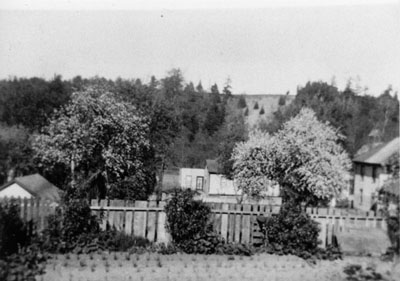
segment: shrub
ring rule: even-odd
[[[20,216],[20,208],[15,200],[1,202],[0,207],[0,258],[17,252],[19,248],[20,248],[29,244],[30,240],[28,233],[27,225],[23,221]]]
[[[319,228],[317,223],[311,219],[311,217],[302,210],[300,204],[296,204],[290,200],[282,205],[279,214],[268,219],[266,223],[266,233],[267,243],[276,249],[284,251],[285,255],[287,253],[294,254],[305,251],[313,253],[317,248],[319,242],[318,237]]]
[[[265,113],[264,107],[261,107],[261,110],[259,112],[260,115],[266,114]]]
[[[354,281],[375,280],[393,280],[388,275],[377,272],[375,266],[373,265],[368,266],[364,269],[361,265],[355,264],[350,264],[345,267],[343,271],[347,275],[345,280]]]
[[[210,227],[208,223],[211,212],[210,208],[201,201],[194,200],[194,192],[188,189],[176,191],[175,193],[165,206],[165,210],[167,217],[167,229],[171,235],[173,242],[179,246],[199,236],[203,236],[208,231]]]
[[[20,208],[16,200],[12,200],[10,201],[3,201],[0,205],[0,280],[35,280],[36,275],[44,273],[44,263],[46,259],[44,255],[41,254],[37,246],[31,244],[35,237],[31,237],[28,233],[28,224],[23,221],[20,216]]]
[[[90,240],[93,240],[100,230],[98,221],[96,216],[92,215],[89,204],[86,200],[78,199],[65,199],[61,205],[57,208],[56,212],[48,217],[48,225],[41,240],[43,248],[50,252],[69,252],[80,244],[85,243],[81,241]],[[91,234],[97,234],[95,235],[89,235]]]
[[[259,110],[259,105],[257,101],[254,105],[253,109],[257,110],[258,108]]]
[[[5,257],[0,260],[0,280],[30,280],[34,281],[36,276],[44,273],[46,258],[46,256],[41,253],[37,247],[33,246],[28,246],[28,247],[21,249],[18,253],[14,253]]]

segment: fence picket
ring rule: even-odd
[[[227,212],[229,208],[229,205],[225,203],[221,206],[222,211],[224,211],[221,215],[221,236],[226,240],[227,240],[228,234],[228,216],[229,216]]]
[[[145,210],[135,210],[134,215],[134,227],[133,231],[135,236],[147,237],[146,236],[146,223],[147,215]],[[135,207],[144,208],[148,207],[147,206],[147,201],[136,201],[135,203]]]
[[[152,242],[156,241],[155,240],[156,230],[156,218],[157,212],[155,211],[149,210],[147,216],[147,239]],[[157,207],[157,201],[151,200],[153,201],[149,201],[148,206],[151,207]]]
[[[251,205],[247,204],[246,203],[243,207],[243,211],[246,213],[243,215],[242,224],[242,243],[250,243],[250,237],[251,219],[251,215],[247,213],[251,211]]]

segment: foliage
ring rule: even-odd
[[[35,280],[35,276],[39,274],[43,274],[45,265],[46,257],[42,254],[37,245],[31,244],[35,238],[28,234],[29,225],[22,220],[20,216],[20,208],[16,200],[11,200],[9,201],[2,201],[0,204],[0,280]]]
[[[300,205],[295,203],[294,201],[290,201],[283,204],[278,215],[274,216],[267,220],[266,225],[265,233],[268,245],[270,245],[276,249],[279,248],[288,253],[294,254],[304,252],[304,251],[314,253],[318,246],[318,238],[319,228],[317,223],[311,219],[311,217],[302,210]]]
[[[119,199],[123,198],[125,200],[147,200],[152,193],[154,189],[155,183],[156,185],[156,180],[153,174],[149,171],[144,173],[144,181],[137,179],[135,175],[134,175],[119,182],[112,184],[108,192],[108,199]]]
[[[35,171],[35,166],[32,160],[32,156],[33,152],[31,148],[31,135],[28,129],[22,126],[8,126],[0,124],[0,183],[5,182],[8,176],[12,175],[17,176],[31,173]]]
[[[262,106],[259,112],[260,116],[261,115],[265,114],[264,106],[263,108]]]
[[[310,204],[314,204],[319,201],[325,201],[336,195],[340,189],[346,185],[345,177],[351,166],[351,162],[347,154],[338,143],[341,137],[332,126],[318,121],[314,113],[309,109],[304,109],[295,117],[290,120],[273,136],[257,131],[251,134],[248,141],[240,143],[235,147],[232,157],[234,161],[234,175],[239,189],[243,190],[244,194],[254,197],[262,197],[262,192],[267,189],[270,181],[278,183],[284,200],[292,199]]]
[[[298,114],[303,107],[309,107],[315,112],[318,119],[324,122],[328,122],[338,129],[338,132],[345,137],[342,141],[346,151],[352,156],[366,143],[369,141],[368,136],[373,129],[379,128],[380,134],[377,140],[383,142],[388,141],[399,135],[399,101],[396,92],[395,94],[390,86],[379,96],[375,97],[368,95],[358,95],[357,90],[353,88],[350,83],[343,91],[339,91],[336,86],[321,81],[317,82],[308,82],[305,86],[298,89],[296,97],[290,104],[278,109],[274,114],[274,118],[263,129],[270,133],[273,133],[280,129],[284,123],[294,116]]]
[[[0,280],[27,280],[32,281],[36,280],[35,276],[39,275],[44,274],[45,267],[46,257],[37,247],[33,246],[29,246],[20,250],[18,253],[14,253],[5,257],[0,258]]]
[[[280,96],[278,103],[279,106],[285,106],[286,102],[286,97],[284,96]]]
[[[235,109],[232,103],[228,103],[226,107],[227,109],[224,123],[219,132],[221,141],[219,142],[218,151],[218,161],[222,169],[222,172],[227,178],[232,179],[233,177],[233,161],[231,157],[233,149],[237,143],[246,140],[248,134],[244,118],[242,114]]]
[[[175,244],[171,243],[166,244],[162,243],[160,243],[157,247],[156,251],[161,254],[164,255],[170,255],[175,254],[179,252],[180,252],[180,250]]]
[[[259,109],[259,105],[257,101],[256,101],[253,108],[254,109],[256,110]]]
[[[195,193],[189,189],[177,191],[168,202],[165,207],[165,211],[167,216],[167,223],[166,225],[167,229],[171,235],[173,242],[179,246],[193,239],[197,236],[200,235],[200,236],[208,231],[208,224],[211,211],[209,207],[200,201],[194,200],[193,196]]]
[[[83,92],[74,93],[70,102],[66,107],[55,114],[51,120],[49,125],[44,128],[42,134],[36,136],[33,146],[39,166],[45,171],[51,170],[55,165],[60,164],[71,170],[71,175],[73,180],[79,177],[85,179],[91,173],[101,173],[106,183],[116,183],[133,174],[139,182],[144,183],[145,177],[143,159],[143,151],[150,145],[147,136],[148,127],[145,120],[141,117],[137,116],[135,108],[130,104],[118,101],[112,94],[97,88],[92,88]]]
[[[388,276],[375,271],[376,270],[375,266],[371,265],[368,266],[364,269],[361,265],[355,264],[350,264],[345,267],[343,271],[347,276],[346,275],[346,280],[353,281],[376,280],[393,280]]]
[[[243,108],[247,107],[246,100],[244,96],[242,96],[244,95],[240,96],[238,102],[237,101],[237,106],[239,109],[243,109]]]
[[[52,80],[48,81],[40,78],[32,78],[28,79],[24,78],[4,80],[0,80],[0,123],[4,123],[10,126],[22,125],[31,131],[37,130],[47,124],[47,118],[54,110],[59,108],[66,104],[70,97],[71,91],[68,83],[62,80],[61,76],[55,76]]]
[[[0,203],[0,258],[13,254],[18,252],[19,249],[29,244],[30,240],[28,233],[28,229],[26,224],[22,220],[20,216],[20,208],[16,201],[12,200],[8,201],[4,201]]]
[[[44,234],[41,241],[44,248],[51,252],[66,252],[76,247],[76,245],[83,236],[93,234],[97,234],[99,231],[99,225],[96,216],[92,215],[90,206],[86,200],[69,198],[65,198],[61,206],[57,207],[56,212],[48,217],[48,225],[44,232]]]
[[[205,254],[207,255],[212,254],[235,255],[251,256],[254,252],[254,250],[251,246],[244,244],[227,243],[221,236],[213,232],[209,232],[198,236],[193,239],[183,243],[180,247],[185,253],[194,254]]]

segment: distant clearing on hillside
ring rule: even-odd
[[[248,111],[248,116],[245,116],[247,125],[248,124],[249,128],[253,128],[262,118],[268,121],[272,118],[274,112],[278,110],[281,105],[279,105],[280,99],[285,101],[285,105],[289,104],[294,100],[295,96],[293,95],[282,95],[277,94],[273,95],[235,95],[235,99],[239,100],[240,96],[242,96],[245,98]],[[260,114],[260,110],[263,108],[264,110],[264,114]],[[243,108],[243,114],[246,109],[247,108]],[[256,105],[256,104],[258,102],[258,109]]]

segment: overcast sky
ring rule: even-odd
[[[381,5],[281,7],[277,6],[260,8],[175,10],[154,8],[143,10],[118,11],[114,10],[90,10],[86,9],[61,11],[47,10],[0,10],[0,79],[11,76],[26,77],[37,76],[50,79],[55,74],[61,74],[65,79],[78,75],[89,77],[96,75],[112,78],[140,78],[147,82],[152,74],[161,79],[171,68],[180,68],[186,80],[196,82],[201,80],[205,88],[216,82],[221,89],[228,76],[231,80],[234,93],[261,94],[285,93],[289,90],[294,95],[296,87],[310,81],[320,80],[331,82],[334,75],[338,86],[342,88],[350,77],[360,79],[359,84],[369,88],[368,94],[378,95],[391,83],[396,91],[400,89],[400,4],[394,3]]]

